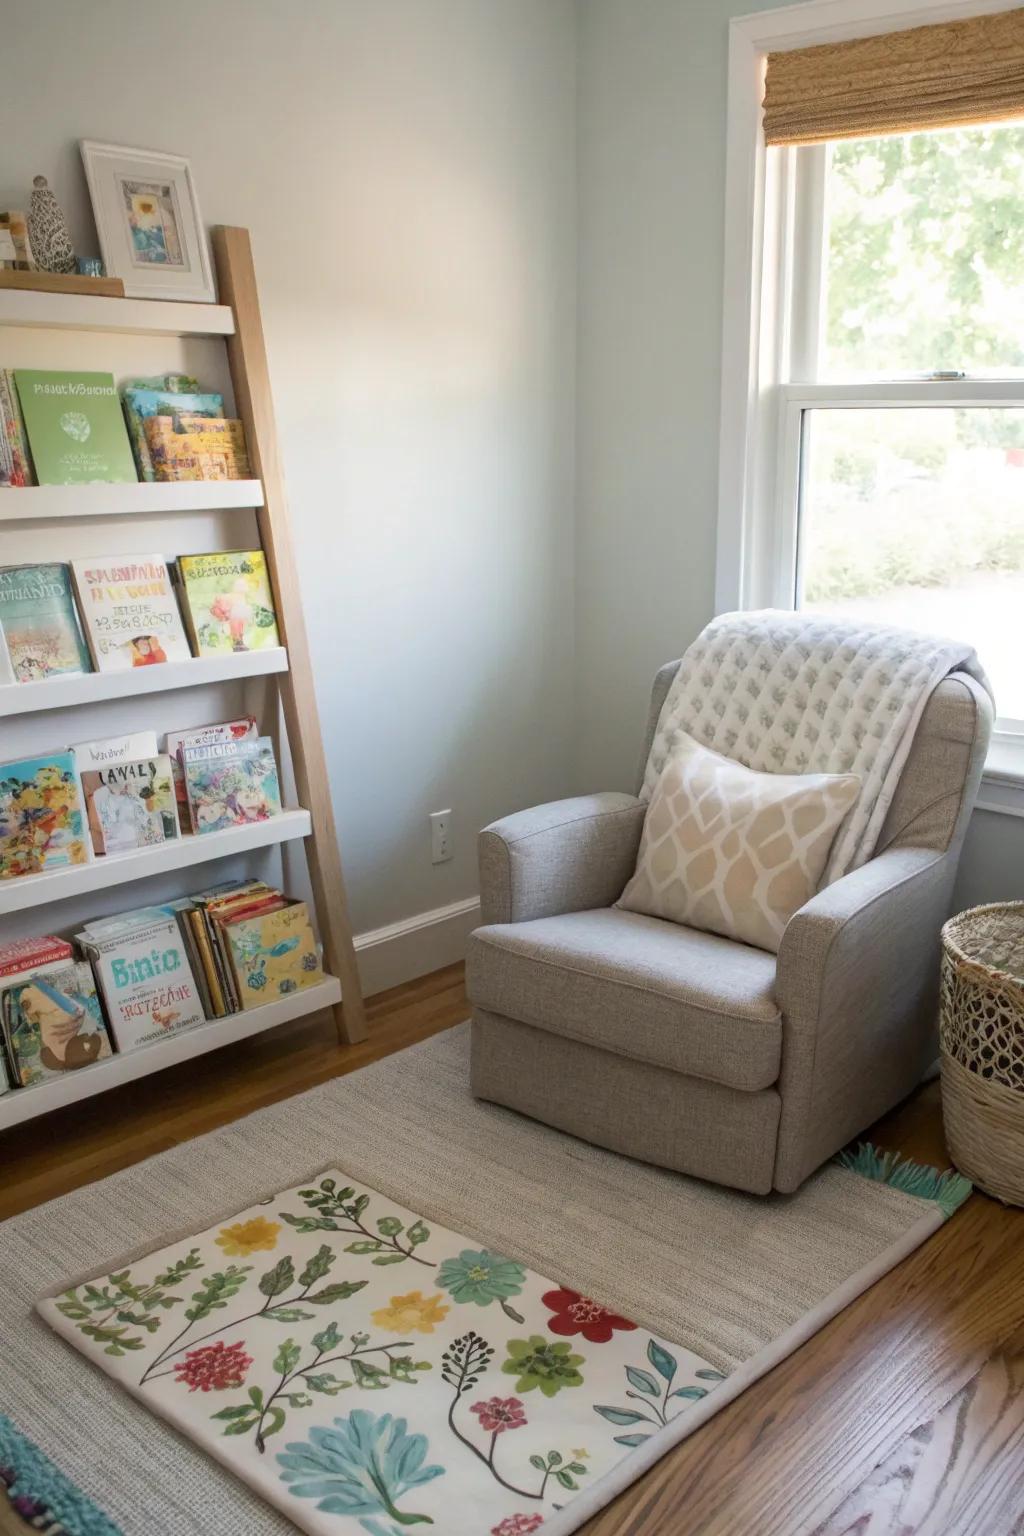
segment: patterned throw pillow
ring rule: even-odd
[[[779,775],[751,770],[706,748],[681,731],[652,794],[643,829],[636,869],[617,906],[725,936],[777,953],[787,921],[817,891],[831,846],[844,818],[857,799],[862,780],[854,774]]]

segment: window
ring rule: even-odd
[[[1024,678],[1020,638],[1024,608],[1024,124],[934,130],[766,151],[764,275],[755,422],[757,472],[749,484],[744,605],[793,606],[934,629],[974,643],[994,684],[1003,730],[1024,731]]]

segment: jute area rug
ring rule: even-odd
[[[852,1167],[829,1164],[793,1196],[748,1197],[622,1159],[471,1098],[468,1087],[468,1025],[266,1110],[8,1222],[0,1228],[0,1323],[4,1340],[0,1405],[13,1423],[108,1519],[81,1531],[120,1529],[127,1536],[281,1536],[295,1529],[288,1519],[54,1332],[35,1311],[36,1302],[90,1275],[107,1274],[130,1254],[146,1254],[247,1212],[246,1208],[332,1169],[394,1204],[548,1280],[563,1293],[577,1292],[661,1341],[642,1359],[628,1358],[629,1331],[615,1329],[616,1375],[634,1394],[600,1395],[627,1416],[621,1424],[587,1404],[594,1435],[619,1436],[617,1454],[551,1485],[559,1497],[542,1507],[543,1536],[566,1536],[932,1234],[970,1189],[966,1183],[908,1167],[896,1172],[867,1153]],[[350,1391],[325,1401],[324,1425],[344,1418],[343,1435],[369,1432],[365,1414],[404,1413],[419,1391],[398,1379],[388,1391]],[[546,1283],[505,1296],[504,1332],[530,1336],[573,1303],[551,1297]],[[689,1363],[689,1390],[670,1406],[661,1401],[665,1347]],[[496,1374],[484,1395],[491,1418],[526,1408],[499,1409],[495,1400],[527,1396],[532,1382]],[[339,1516],[339,1536],[366,1530],[391,1536],[397,1525]],[[628,1418],[652,1398],[656,1386],[664,1426]],[[554,1432],[563,1393],[535,1393]],[[517,1306],[532,1313],[526,1330],[507,1314]],[[505,1529],[481,1513],[480,1536]],[[536,1503],[521,1528],[539,1528]],[[474,1530],[463,1507],[457,1529]],[[443,1514],[432,1527],[447,1536]]]

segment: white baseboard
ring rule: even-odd
[[[480,903],[478,897],[471,897],[355,936],[354,942],[364,995],[369,996],[464,959],[468,935],[480,924]]]

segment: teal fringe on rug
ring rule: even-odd
[[[122,1536],[120,1529],[83,1493],[4,1415],[0,1413],[0,1500],[6,1495],[11,1506],[24,1521],[26,1532],[36,1531],[46,1536]]]
[[[869,1143],[861,1143],[854,1152],[844,1151],[835,1159],[841,1166],[873,1181],[885,1183],[916,1197],[936,1203],[947,1217],[951,1216],[973,1191],[973,1183],[952,1169],[942,1172],[931,1166],[900,1159],[900,1153],[883,1152]]]

